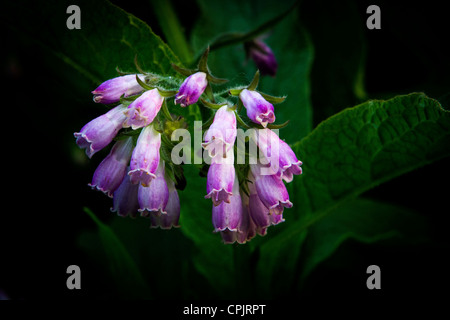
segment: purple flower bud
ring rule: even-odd
[[[143,91],[143,89],[136,80],[136,74],[131,75],[127,75],[114,78],[107,81],[103,83],[92,92],[94,95],[94,101],[97,103],[107,104],[114,103],[119,101],[121,96],[123,95],[126,97],[132,95],[137,94]],[[139,77],[143,82],[146,76],[139,74]]]
[[[77,145],[81,148],[85,148],[87,156],[90,158],[98,151],[102,149],[111,142],[121,128],[126,118],[124,114],[125,107],[123,105],[119,105],[106,113],[94,119],[85,125],[80,131],[81,132],[74,133]]]
[[[233,187],[235,180],[235,171],[233,163],[218,163],[213,161],[208,171],[207,180],[207,187],[206,185],[207,192],[206,199],[212,198],[214,206],[217,206],[223,202],[230,203],[230,198],[233,194]]]
[[[154,119],[158,113],[162,105],[164,99],[159,93],[158,89],[153,89],[145,92],[128,106],[128,108],[125,112],[127,119],[124,123],[123,127],[129,127],[131,126],[133,130],[144,127],[150,124]]]
[[[274,108],[272,104],[265,100],[258,92],[250,90],[245,89],[241,91],[239,96],[243,104],[247,111],[247,115],[250,120],[256,123],[260,124],[264,127],[266,127],[268,123],[273,123],[275,120]]]
[[[235,174],[232,196],[230,196],[229,203],[225,202],[221,202],[218,206],[213,206],[212,211],[212,220],[215,232],[221,232],[226,230],[233,231],[237,231],[241,221],[242,215],[242,208],[241,197],[239,191],[239,183],[236,175]]]
[[[150,213],[151,228],[155,228],[159,227],[162,229],[170,229],[173,227],[179,227],[178,223],[180,215],[180,203],[178,194],[173,181],[166,177],[166,182],[168,187],[169,193],[168,201],[165,208],[166,214],[162,214],[158,215],[158,214],[154,212]]]
[[[289,195],[285,186],[282,180],[276,175],[262,175],[260,174],[262,167],[260,164],[255,165],[251,164],[250,166],[252,173],[255,178],[255,184],[257,193],[261,201],[269,210],[269,214],[281,214],[285,207],[290,208],[293,204],[289,200]]]
[[[130,163],[130,171],[128,174],[133,184],[140,182],[144,187],[148,187],[151,181],[156,178],[155,173],[158,167],[160,160],[160,156],[161,134],[154,129],[152,124],[142,129],[137,141],[136,147],[133,152]]]
[[[254,39],[245,43],[245,47],[247,55],[254,61],[257,67],[260,71],[261,75],[269,75],[273,77],[275,76],[277,71],[278,65],[275,56],[269,46],[262,41],[258,39]]]
[[[140,185],[138,191],[138,201],[140,209],[137,211],[141,212],[141,215],[146,216],[153,212],[158,215],[162,214],[166,214],[165,208],[168,202],[169,194],[168,186],[164,177],[165,174],[164,161],[161,161],[156,172],[156,178],[152,181],[148,187]]]
[[[108,156],[103,160],[97,168],[94,174],[93,179],[91,184],[89,184],[92,188],[96,188],[111,197],[112,197],[114,192],[120,185],[126,173],[127,166],[130,159],[133,147],[132,137],[116,142]]]
[[[138,184],[132,184],[128,175],[125,175],[120,185],[114,193],[113,198],[113,208],[111,208],[111,212],[117,212],[117,214],[124,217],[128,215],[136,217],[139,208],[138,199]],[[129,167],[127,169],[129,172]]]
[[[186,78],[180,87],[178,93],[177,93],[174,101],[175,105],[179,104],[183,107],[196,103],[204,91],[208,83],[206,77],[206,73],[202,72],[198,72]]]
[[[228,153],[233,147],[237,136],[236,117],[234,111],[229,108],[226,105],[217,110],[212,124],[206,133],[204,139],[205,143],[202,143],[203,148],[208,151],[209,156],[212,158],[226,157]]]
[[[263,130],[258,130],[257,144],[260,149],[268,161],[277,161],[277,174],[279,177],[287,182],[291,182],[293,179],[293,174],[298,175],[302,174],[302,167],[301,169],[302,162],[298,160],[294,152],[288,144],[279,138],[276,133],[269,129],[265,129]]]

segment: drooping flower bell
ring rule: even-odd
[[[179,227],[180,207],[180,203],[178,193],[175,187],[174,183],[171,179],[166,177],[166,181],[169,192],[168,200],[166,205],[164,209],[165,213],[159,215],[154,212],[150,213],[150,219],[152,228],[170,229],[173,227],[177,228]]]
[[[218,157],[224,157],[233,147],[237,136],[236,117],[234,111],[230,109],[228,105],[223,105],[216,113],[212,124],[206,133],[204,139],[205,143],[202,143],[203,148],[208,151],[208,153],[211,158]]]
[[[140,134],[135,148],[132,154],[130,165],[130,170],[128,174],[133,184],[140,183],[145,187],[148,187],[152,180],[156,178],[156,172],[160,159],[161,134],[155,130],[154,125],[150,125],[144,128],[143,128]]]
[[[257,233],[261,235],[265,235],[269,226],[277,224],[284,221],[282,213],[278,214],[271,214],[269,209],[264,205],[258,195],[255,184],[255,180],[250,170],[248,180],[249,198],[249,202],[248,207],[250,216],[255,226]]]
[[[207,195],[204,197],[207,199],[211,198],[215,207],[224,201],[228,203],[230,202],[230,197],[233,193],[233,185],[235,181],[235,170],[233,162],[227,161],[222,159],[212,159],[212,162],[208,171],[207,180]],[[233,152],[229,152],[230,155]]]
[[[164,161],[160,161],[156,172],[155,173],[155,177],[148,186],[140,185],[139,187],[138,194],[139,212],[144,216],[148,216],[151,212],[159,216],[161,214],[166,214],[165,209],[169,199],[169,191],[165,177],[165,166]]]
[[[272,104],[264,99],[261,94],[256,91],[245,89],[240,92],[239,96],[243,104],[247,111],[247,115],[249,119],[255,123],[261,124],[264,127],[266,127],[268,123],[273,123],[275,120],[274,108]]]
[[[233,183],[232,196],[231,194],[229,202],[222,202],[217,205],[213,205],[212,212],[212,220],[215,232],[221,232],[227,230],[237,232],[242,218],[242,204],[241,197],[239,191],[239,184],[236,174]]]
[[[118,105],[106,113],[92,120],[88,123],[78,132],[74,133],[77,145],[81,148],[85,148],[87,156],[90,158],[98,151],[107,146],[114,138],[122,127],[123,124],[126,119],[124,112],[126,108],[122,105]]]
[[[176,104],[180,104],[181,107],[185,107],[193,104],[197,102],[199,98],[205,90],[208,83],[207,78],[207,74],[204,72],[196,72],[185,79],[180,87],[178,92],[176,95],[174,102]]]
[[[260,39],[254,39],[243,43],[248,57],[250,57],[255,63],[257,67],[260,71],[262,75],[268,75],[273,77],[277,74],[278,64],[274,54],[269,46]]]
[[[281,214],[285,207],[291,208],[293,204],[289,199],[289,195],[287,190],[282,180],[275,174],[270,175],[265,173],[265,175],[261,174],[263,166],[260,164],[251,164],[250,167],[252,173],[255,179],[255,185],[258,196],[265,207],[269,209],[269,214]]]
[[[273,131],[269,129],[264,129],[262,130],[258,130],[257,138],[255,139],[258,146],[266,158],[266,159],[276,161],[277,174],[279,177],[287,182],[291,182],[293,179],[293,175],[298,175],[302,174],[302,167],[301,169],[302,162],[298,160],[295,154],[291,148],[287,143],[280,139],[278,135]]]
[[[131,183],[130,177],[127,175],[130,169],[128,166],[127,170],[127,174],[124,176],[120,185],[115,191],[113,195],[113,206],[111,209],[112,212],[116,212],[120,216],[125,217],[129,215],[133,217],[136,217],[139,208],[138,197],[138,191],[139,185]]]
[[[128,106],[127,110],[124,112],[127,118],[123,125],[125,127],[129,127],[131,126],[133,130],[144,127],[150,124],[154,119],[160,110],[164,99],[159,92],[156,88],[145,92]]]
[[[112,197],[114,192],[120,185],[126,173],[128,164],[130,159],[133,148],[132,138],[130,137],[125,139],[117,141],[106,158],[100,163],[95,172],[90,186],[99,190]]]
[[[145,77],[141,74],[133,74],[131,75],[127,75],[121,76],[108,80],[104,82],[92,92],[94,96],[93,100],[97,103],[108,104],[115,103],[119,101],[121,96],[124,95],[126,97],[137,94],[143,91],[143,89],[136,80],[137,75],[143,82]]]

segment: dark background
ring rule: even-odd
[[[81,231],[96,229],[95,225],[81,209],[86,205],[95,212],[103,212],[111,206],[111,200],[87,187],[99,160],[89,161],[74,150],[75,140],[70,136],[99,112],[94,106],[91,114],[72,113],[77,104],[92,104],[87,93],[83,98],[59,89],[67,85],[57,76],[47,52],[18,31],[16,27],[2,23],[3,40],[6,50],[2,50],[3,99],[3,184],[0,229],[0,288],[10,299],[115,298],[114,289],[104,276],[105,272],[78,247],[76,240]],[[315,58],[312,72],[313,86],[312,96],[316,123],[326,114],[327,103],[313,85],[315,74],[325,72],[320,60],[329,55],[348,19],[361,19],[361,29],[356,31],[363,39],[366,51],[365,88],[369,98],[383,98],[398,94],[421,91],[436,99],[444,96],[449,90],[450,53],[447,45],[449,30],[445,8],[437,2],[345,1],[334,4],[318,1],[302,1],[299,18],[310,33],[315,47]],[[431,219],[433,231],[431,243],[415,246],[389,246],[382,243],[367,245],[351,241],[344,243],[331,258],[324,262],[310,275],[302,296],[311,295],[337,297],[369,297],[434,296],[449,285],[447,256],[449,252],[448,228],[450,220],[448,207],[449,177],[448,158],[402,176],[370,191],[365,196],[395,203],[415,210]],[[147,2],[112,1],[149,24],[156,34],[161,34]],[[382,291],[370,291],[365,288],[366,269],[369,264],[380,265],[382,272]],[[175,2],[187,35],[196,16],[196,5],[191,2]],[[66,268],[73,263],[81,267],[82,273],[82,290],[69,291],[66,287]],[[367,30],[365,24],[367,16],[366,9],[371,3],[381,7],[381,30]],[[345,92],[332,101],[342,104],[342,108],[353,106],[357,101]],[[324,30],[323,21],[335,21],[336,30]],[[108,222],[108,214],[99,217]]]

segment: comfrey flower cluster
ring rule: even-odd
[[[214,231],[220,233],[225,243],[245,243],[257,234],[265,235],[268,227],[283,222],[283,209],[292,207],[284,182],[291,182],[294,176],[302,173],[301,164],[292,150],[276,133],[277,129],[287,125],[274,125],[275,113],[273,104],[282,102],[285,98],[274,97],[257,91],[259,71],[247,87],[233,88],[217,94],[213,93],[211,84],[221,84],[227,81],[212,76],[207,66],[208,49],[194,71],[173,65],[175,70],[186,77],[182,83],[174,83],[175,79],[144,72],[138,67],[141,73],[122,75],[104,82],[92,92],[96,103],[113,105],[109,111],[88,123],[78,132],[74,134],[78,146],[85,149],[89,158],[114,141],[111,151],[98,166],[89,185],[103,192],[113,199],[112,211],[123,217],[128,216],[135,217],[139,214],[150,219],[152,227],[167,229],[179,227],[180,205],[177,188],[182,190],[184,178],[179,161],[173,161],[175,149],[171,139],[175,130],[184,130],[184,119],[172,117],[178,105],[182,108],[198,103],[209,110],[211,117],[203,126],[205,131],[201,145],[208,168],[205,198],[212,200],[212,220]],[[242,108],[246,109],[247,117],[252,124],[245,122],[239,115]],[[237,126],[248,129],[243,138]],[[242,150],[242,145],[249,146],[249,153]],[[175,85],[177,89],[169,91],[166,87]],[[170,112],[167,104],[168,100],[173,102]],[[235,105],[230,101],[237,99]]]

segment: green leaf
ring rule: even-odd
[[[450,155],[450,113],[442,108],[438,101],[430,98],[421,93],[413,93],[384,101],[380,100],[373,100],[341,112],[323,122],[305,138],[292,148],[303,162],[303,174],[294,180],[291,191],[295,193],[294,209],[300,219],[287,227],[282,236],[284,242],[296,237],[306,228],[310,226],[329,213],[340,204],[380,184],[400,175]]]
[[[286,100],[279,108],[275,105],[277,122],[281,123],[295,119],[295,125],[289,125],[280,132],[280,136],[289,143],[294,143],[309,133],[312,128],[312,110],[309,95],[310,91],[309,72],[311,67],[313,55],[313,48],[308,36],[298,19],[297,9],[293,9],[271,28],[263,40],[269,45],[274,53],[279,65],[277,74],[275,78],[265,76],[260,78],[258,90],[273,96],[287,96]],[[267,1],[208,1],[198,0],[202,16],[195,26],[191,37],[194,50],[199,53],[209,44],[217,40],[217,35],[233,32],[245,34],[270,21],[275,17],[282,15],[294,2],[283,4]],[[251,81],[257,69],[252,60],[247,61],[243,44],[234,41],[235,45],[222,46],[209,53],[208,62],[209,67],[214,74],[220,77],[230,79],[229,88],[246,87]],[[226,17],[226,19],[215,19],[218,15]],[[264,8],[264,10],[259,10],[255,8]]]
[[[94,254],[105,255],[103,265],[108,267],[111,278],[114,280],[120,292],[121,292],[129,298],[148,298],[149,294],[149,290],[139,269],[134,261],[121,241],[110,227],[100,221],[90,209],[85,208],[83,209],[96,224],[98,228],[97,237],[92,238],[88,237],[81,237],[79,241],[80,245],[87,251],[91,250],[96,247],[95,242],[99,242],[102,248]]]
[[[385,101],[369,101],[353,108],[347,109],[323,122],[305,138],[292,147],[302,162],[303,174],[287,185],[294,207],[284,212],[285,223],[273,229],[258,249],[260,256],[257,269],[260,274],[266,274],[280,270],[280,265],[271,266],[269,261],[283,261],[283,266],[291,266],[290,271],[285,268],[283,274],[292,279],[300,249],[307,233],[310,245],[315,237],[326,236],[327,231],[321,230],[337,221],[327,223],[327,214],[331,216],[341,208],[340,215],[349,214],[349,209],[341,206],[362,193],[379,184],[414,169],[450,155],[450,114],[441,108],[439,102],[420,93],[414,93]],[[353,236],[361,240],[368,240],[395,235],[392,230],[401,223],[400,217],[405,224],[409,215],[401,213],[390,218],[379,215],[380,221],[374,221],[374,216],[359,211],[360,218],[355,216],[349,217],[334,217],[343,221],[354,220],[353,228],[342,225],[342,233],[330,234],[330,241],[327,247],[307,247],[309,258],[305,263],[305,276],[321,261],[331,254],[346,237]],[[290,290],[290,282],[278,284],[280,291]],[[275,283],[273,279],[268,281],[270,285],[262,285],[266,291]],[[366,208],[369,202],[360,202],[358,206]],[[396,223],[383,225],[383,220]],[[374,233],[367,232],[373,224]],[[325,223],[313,230],[315,224]],[[387,209],[387,204],[379,210]],[[362,228],[365,223],[368,227]]]
[[[55,73],[64,79],[66,86],[72,90],[75,88],[82,92],[88,93],[101,83],[118,75],[116,68],[124,72],[137,72],[135,64],[135,56],[140,67],[146,71],[167,76],[177,76],[170,63],[181,64],[179,60],[169,47],[154,33],[148,25],[139,19],[107,1],[91,1],[83,0],[76,2],[82,11],[81,24],[81,30],[69,30],[66,26],[67,13],[65,14],[67,7],[72,3],[68,1],[52,1],[40,2],[28,2],[25,7],[18,2],[8,3],[8,11],[21,13],[17,17],[18,21],[8,21],[15,17],[1,14],[11,26],[17,26],[15,30],[31,39],[43,48],[49,60],[48,65],[52,66]],[[36,12],[39,12],[39,19],[36,19]]]
[[[389,204],[366,199],[355,199],[357,200],[347,202],[337,208],[327,216],[313,225],[308,230],[308,236],[306,240],[301,261],[301,279],[304,280],[317,265],[332,255],[341,244],[349,239],[354,239],[360,242],[371,243],[392,238],[400,240],[404,243],[416,244],[427,240],[430,233],[429,224],[427,220],[422,216],[404,208]]]
[[[155,15],[158,19],[159,24],[165,36],[170,47],[174,50],[184,63],[188,63],[192,60],[192,56],[182,28],[171,3],[171,1],[165,0],[152,0],[151,3],[155,12]]]

